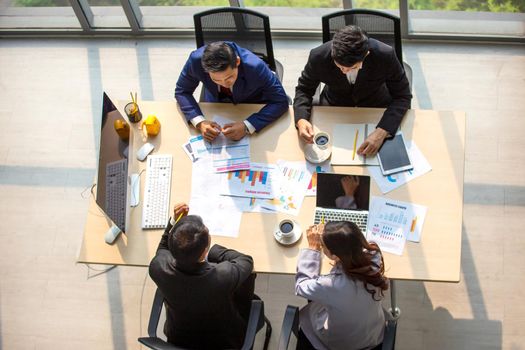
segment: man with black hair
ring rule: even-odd
[[[176,84],[175,97],[187,120],[193,124],[201,133],[207,141],[212,141],[221,132],[229,139],[238,140],[249,134],[260,131],[266,126],[280,117],[288,108],[288,100],[285,92],[280,82],[264,61],[248,50],[240,47],[232,42],[214,42],[192,52],[183,69]],[[219,125],[212,121],[206,120],[193,94],[200,81],[203,85],[205,102],[249,103],[266,104],[263,108],[250,116],[242,122],[237,122],[225,125],[221,130]]]
[[[251,301],[254,297],[255,274],[253,272],[253,261],[251,257],[230,249],[214,244],[210,250],[211,240],[208,230],[199,216],[192,215],[186,216],[189,210],[185,203],[175,205],[174,214],[165,230],[158,247],[156,255],[150,263],[149,274],[164,296],[167,313],[164,329],[168,342],[185,347],[199,349],[241,348],[243,343],[251,306]],[[178,223],[172,218],[179,218]]]
[[[308,143],[313,143],[313,128],[310,121],[313,97],[321,81],[325,86],[320,95],[319,105],[387,108],[376,128],[357,149],[358,154],[373,155],[377,152],[386,138],[395,135],[405,113],[410,108],[412,95],[410,91],[409,84],[402,65],[398,60],[393,48],[381,42],[368,37],[359,27],[350,25],[343,28],[334,35],[333,40],[311,50],[308,60],[298,81],[294,103],[294,114],[296,126],[301,139]]]

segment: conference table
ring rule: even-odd
[[[465,112],[421,110],[408,110],[400,127],[406,140],[413,140],[432,166],[431,171],[386,194],[386,198],[419,204],[428,207],[420,242],[416,243],[407,241],[402,256],[384,253],[386,275],[393,280],[459,282],[460,272],[464,169]],[[306,229],[312,224],[315,206],[315,197],[305,197],[299,215],[295,217],[282,213],[243,213],[238,238],[213,236],[211,241],[253,256],[255,271],[263,273],[295,274],[299,249],[307,247]],[[105,244],[104,234],[112,225],[91,197],[78,262],[82,263],[147,266],[155,254],[163,230],[142,230],[141,225],[142,203],[129,209],[126,234],[119,237],[113,245]],[[175,101],[142,101],[139,106],[145,119],[148,114],[155,114],[162,124],[161,132],[157,137],[147,140],[155,145],[154,154],[173,154],[173,164],[170,207],[179,202],[189,202],[191,193],[192,163],[181,147],[191,135],[197,135],[196,130],[187,123]],[[303,144],[299,139],[293,121],[293,111],[290,105],[289,111],[276,121],[258,133],[250,136],[252,162],[275,163],[279,160],[304,161]],[[378,123],[384,109],[339,107],[314,107],[312,117],[315,129],[332,134],[334,125],[344,123]],[[262,105],[248,104],[222,104],[200,103],[203,113],[209,120],[215,115],[234,120],[242,120],[260,109]],[[273,231],[277,224],[284,218],[292,218],[299,223],[303,231],[303,236],[294,246],[283,246],[274,239]],[[129,157],[129,173],[139,173],[146,168],[146,163],[136,160],[135,152],[143,143],[138,124],[131,124],[132,133]],[[349,174],[369,174],[366,166],[334,166],[334,172]],[[383,196],[373,179],[371,180],[371,196]],[[127,101],[119,101],[118,108],[124,117],[123,107]],[[332,268],[326,260],[323,264],[323,273]],[[143,191],[145,176],[141,175],[141,191]]]

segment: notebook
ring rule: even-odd
[[[324,217],[324,222],[337,221],[351,221],[357,224],[365,236],[369,210],[370,194],[370,176],[327,173],[317,173],[317,185],[316,206],[314,218],[314,223],[319,225]]]
[[[357,154],[357,150],[367,137],[371,133],[375,130],[375,124],[336,124],[333,128],[333,141],[331,163],[333,165],[379,165],[378,161],[376,156],[368,157]]]

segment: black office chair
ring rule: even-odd
[[[380,41],[394,48],[398,60],[403,64],[408,81],[409,81],[410,91],[412,91],[412,68],[405,62],[403,62],[402,53],[402,47],[400,21],[399,17],[380,11],[364,9],[349,9],[335,12],[322,17],[322,25],[323,43],[330,41],[338,30],[348,25],[356,25],[366,32],[369,37]]]
[[[297,339],[299,328],[299,308],[288,304],[284,317],[278,347],[279,350],[288,350],[290,340],[293,333]],[[395,350],[395,340],[397,328],[397,319],[390,320],[386,323],[384,336],[382,344],[381,344],[372,350]]]
[[[194,21],[196,42],[197,48],[216,41],[232,41],[244,48],[248,49],[262,59],[276,75],[278,79],[282,82],[283,74],[283,66],[274,57],[269,18],[267,15],[251,10],[243,8],[231,7],[222,7],[201,12],[194,15]]]
[[[148,337],[141,337],[137,340],[142,344],[151,349],[158,350],[187,350],[186,348],[180,347],[167,342],[157,336],[157,329],[161,313],[163,307],[164,297],[158,288],[155,295],[149,320],[148,329]],[[255,341],[256,333],[262,329],[266,323],[266,329],[264,345],[264,350],[268,349],[268,346],[272,331],[271,325],[269,321],[264,315],[264,304],[262,300],[252,300],[249,318],[243,346],[242,346],[241,350],[252,350]]]

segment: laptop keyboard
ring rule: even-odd
[[[315,214],[314,220],[314,224],[319,224],[324,216],[324,223],[332,221],[349,221],[353,222],[361,229],[362,233],[366,235],[366,228],[367,224],[368,212],[357,212],[345,210],[329,209],[321,209],[317,208]]]

